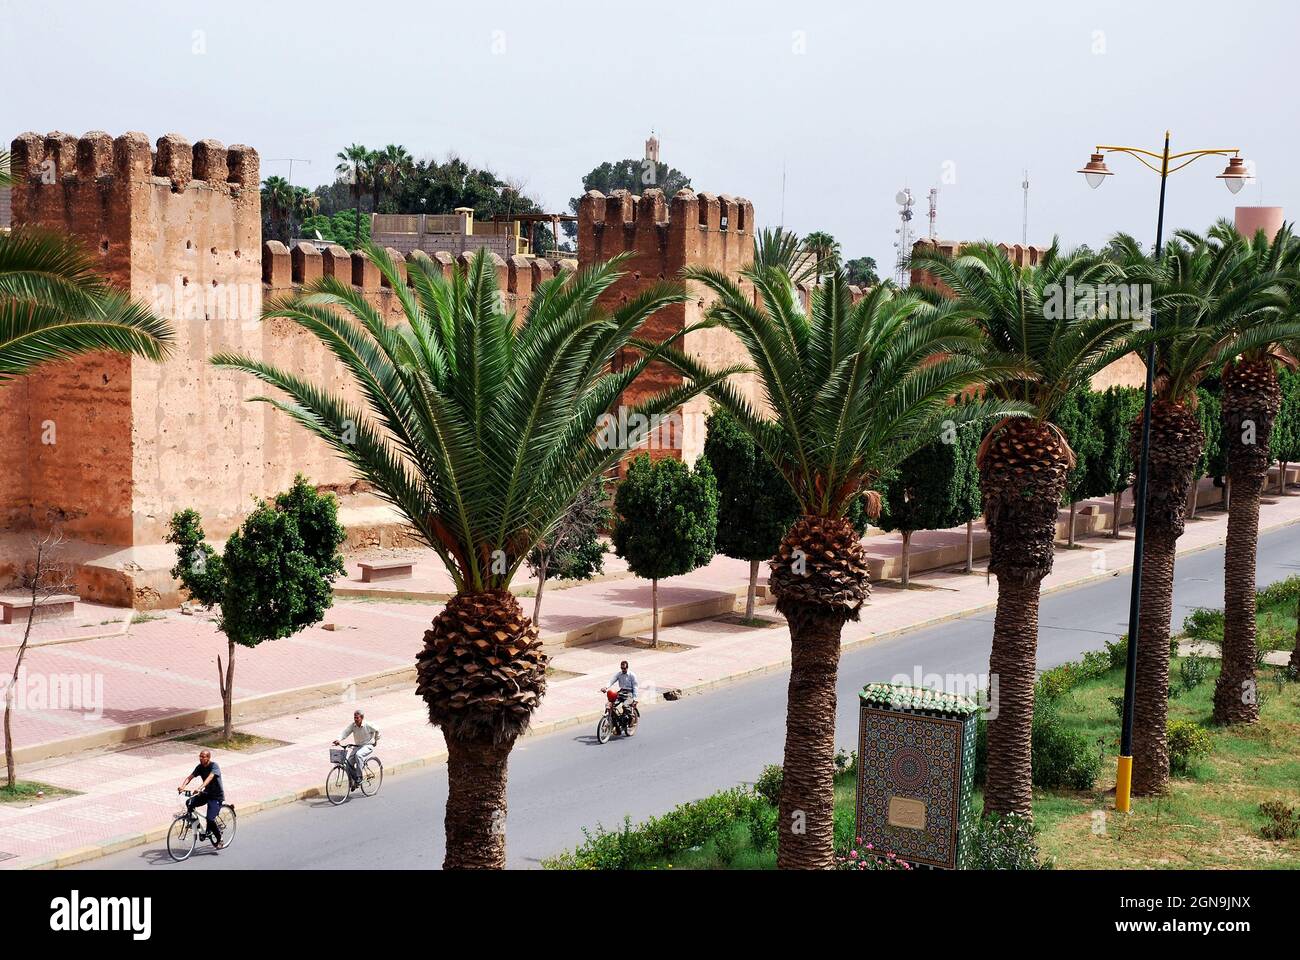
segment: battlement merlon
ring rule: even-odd
[[[366,292],[376,292],[388,286],[377,266],[364,251],[349,251],[341,246],[332,244],[321,250],[310,242],[300,241],[290,251],[281,241],[265,241],[262,248],[262,283],[273,290],[284,290],[309,284],[324,276],[333,276]],[[519,256],[503,259],[495,254],[488,254],[497,272],[499,289],[508,295],[526,301],[540,284],[554,277],[573,273],[578,268],[574,260],[552,260]],[[467,253],[456,255],[443,251],[430,254],[420,250],[413,250],[405,256],[393,248],[386,249],[405,278],[411,262],[425,261],[444,278],[449,278],[453,271],[467,269],[474,256]]]
[[[596,190],[588,191],[579,201],[578,220],[579,250],[592,252],[596,259],[605,259],[623,251],[647,252],[649,235],[655,235],[660,250],[690,258],[695,250],[710,246],[711,235],[722,234],[733,236],[752,234],[754,221],[753,204],[743,198],[681,190],[668,201],[660,190],[652,187],[639,196],[618,189],[607,196]]]
[[[193,144],[175,133],[159,137],[155,148],[143,133],[129,132],[114,138],[102,131],[92,131],[79,138],[56,131],[43,136],[30,132],[19,135],[11,143],[11,169],[18,186],[40,187],[73,181],[94,182],[109,177],[140,181],[155,177],[169,180],[174,191],[183,191],[193,179],[213,187],[223,183],[234,197],[247,188],[256,196],[260,183],[258,154],[253,148],[238,144],[227,147],[217,140],[205,139]]]

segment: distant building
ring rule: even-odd
[[[651,136],[645,141],[645,159],[653,162],[657,164],[660,160],[660,145],[659,141],[652,131]]]
[[[418,249],[430,253],[442,251],[457,255],[485,248],[503,258],[529,253],[529,240],[521,233],[520,222],[475,221],[473,207],[460,207],[451,214],[371,214],[371,239],[380,246],[393,248],[405,255]]]

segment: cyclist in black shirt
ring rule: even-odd
[[[221,843],[221,832],[218,819],[224,799],[224,794],[221,771],[219,765],[212,761],[210,751],[205,749],[200,752],[198,765],[194,769],[180,784],[177,791],[182,793],[191,780],[197,778],[201,781],[198,791],[186,800],[187,809],[192,810],[201,805],[206,805],[206,813],[208,832],[201,835],[199,839],[209,839],[209,834],[214,845],[219,847]]]

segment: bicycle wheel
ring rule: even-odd
[[[383,781],[383,769],[381,761],[376,757],[371,757],[365,761],[362,774],[360,789],[365,796],[372,797],[378,793]]]
[[[177,862],[181,862],[189,858],[193,853],[196,847],[199,830],[197,822],[193,821],[186,815],[180,815],[175,818],[167,834],[167,850],[172,859]]]
[[[237,820],[234,808],[229,804],[223,804],[217,819],[217,824],[221,833],[221,842],[217,849],[226,850],[232,845],[236,834]]]
[[[350,788],[348,772],[343,764],[336,764],[327,775],[326,786],[326,797],[332,805],[340,805],[348,800],[350,795]]]
[[[598,724],[596,734],[598,742],[602,744],[606,743],[610,740],[612,732],[612,723],[608,713],[601,718]]]

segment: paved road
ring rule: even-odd
[[[764,764],[780,760],[788,673],[782,671],[647,709],[638,737],[597,745],[587,729],[570,729],[522,741],[511,756],[508,860],[515,867],[535,867],[541,858],[581,842],[583,825],[620,823],[625,814],[636,820],[756,776]],[[85,865],[89,868],[173,867],[181,870],[235,868],[435,868],[441,864],[446,780],[445,766],[393,778],[376,799],[358,798],[337,809],[320,800],[305,801],[257,815],[241,827],[238,845],[218,856],[207,849],[177,868],[160,847],[132,849]],[[838,727],[840,744],[852,745],[856,730],[856,691],[867,681],[891,679],[899,673],[983,674],[987,669],[992,626],[991,611],[854,650],[844,655],[840,673]],[[1126,632],[1129,577],[1125,574],[1083,587],[1046,596],[1042,602],[1039,665],[1049,669]],[[1221,548],[1185,556],[1178,561],[1174,619],[1176,626],[1193,606],[1221,606],[1223,552]],[[1257,568],[1261,586],[1300,572],[1300,526],[1265,535],[1260,544]]]

